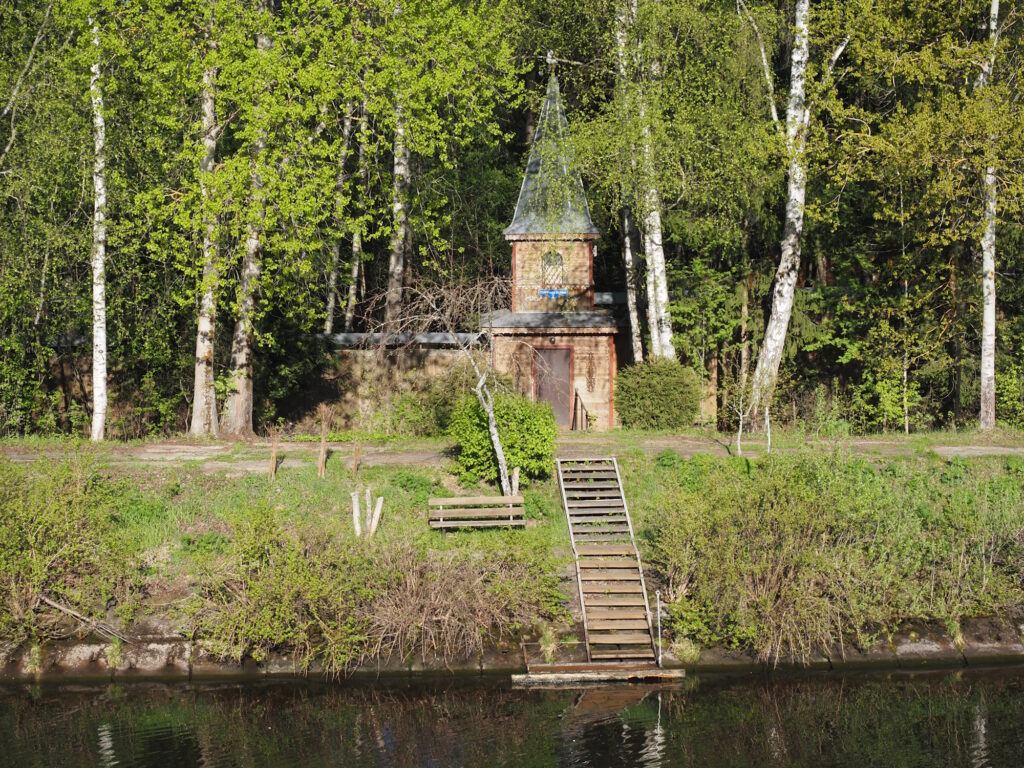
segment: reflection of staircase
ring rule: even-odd
[[[610,458],[561,460],[557,462],[560,488],[567,516],[576,565],[588,658],[592,662],[656,662],[656,652],[643,574],[616,460]]]

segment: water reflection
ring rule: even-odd
[[[963,766],[997,768],[1020,765],[1024,749],[1024,673],[1003,671],[988,674],[861,677],[821,677],[768,681],[689,680],[684,686],[599,688],[571,691],[517,691],[502,687],[456,684],[439,687],[341,686],[286,684],[196,686],[0,687],[0,766],[157,766],[161,768],[251,766],[487,766],[590,766]]]

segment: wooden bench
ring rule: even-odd
[[[428,502],[430,527],[436,529],[502,527],[525,527],[524,500],[522,496],[430,498]]]

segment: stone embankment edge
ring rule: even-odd
[[[0,683],[50,682],[207,681],[248,681],[303,678],[321,679],[327,676],[317,665],[303,671],[289,655],[274,655],[259,665],[250,659],[240,664],[219,660],[204,653],[199,646],[179,636],[137,634],[121,645],[98,637],[60,641],[41,647],[24,647],[15,652],[0,669]],[[978,619],[963,622],[960,635],[954,639],[947,632],[932,625],[909,625],[893,636],[865,649],[850,645],[804,658],[782,658],[775,664],[762,662],[750,655],[717,648],[704,649],[694,663],[683,663],[667,654],[663,666],[674,669],[682,668],[698,673],[755,674],[772,671],[780,673],[809,671],[908,670],[1024,665],[1024,623],[995,619]],[[447,677],[506,677],[527,672],[520,649],[488,649],[480,658],[448,664],[420,659],[363,664],[344,677],[353,680],[394,680]]]

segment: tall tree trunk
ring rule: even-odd
[[[202,206],[203,235],[202,240],[203,268],[197,329],[194,380],[193,410],[190,431],[193,436],[218,435],[218,420],[214,379],[214,355],[216,308],[216,289],[219,276],[215,221],[209,209],[210,181],[214,169],[218,130],[215,106],[215,68],[209,67],[204,71],[201,98],[204,154],[199,164],[199,178]]]
[[[351,332],[353,328],[357,301],[357,292],[360,273],[363,267],[362,263],[363,259],[361,230],[357,229],[353,232],[352,243],[352,249],[350,283],[348,287],[348,291],[344,322],[344,328],[346,332]]]
[[[649,358],[660,358],[661,343],[659,313],[656,286],[654,274],[650,263],[645,257],[645,286],[647,319],[650,338]],[[647,251],[646,244],[646,235],[641,238],[645,255]]]
[[[636,280],[636,267],[634,253],[634,230],[631,219],[631,214],[628,207],[623,207],[622,212],[623,247],[623,256],[625,268],[626,296],[634,363],[643,362],[643,350],[637,303]]]
[[[260,166],[265,152],[266,137],[260,134],[255,140],[252,150],[251,195],[252,218],[246,224],[246,237],[238,293],[238,315],[232,336],[231,359],[231,390],[226,399],[223,432],[235,436],[249,436],[253,434],[253,374],[255,295],[261,271],[262,239],[264,234],[265,202]],[[256,50],[262,52],[270,51],[271,37],[262,31],[256,37]],[[265,14],[270,12],[270,0],[260,0],[259,7]]]
[[[662,238],[662,225],[660,211],[660,197],[652,180],[647,186],[646,201],[647,208],[644,218],[644,242],[648,273],[648,285],[653,288],[654,295],[648,297],[648,302],[655,307],[654,322],[657,327],[657,345],[652,344],[652,356],[658,358],[675,359],[675,351],[672,339],[673,332],[668,307],[667,273]],[[648,136],[645,141],[651,141]]]
[[[995,272],[996,250],[997,184],[995,167],[987,165],[984,177],[984,228],[981,242],[982,258],[983,318],[980,371],[980,408],[979,427],[983,430],[990,430],[996,427],[995,388],[996,304],[996,289]],[[992,50],[988,59],[983,65],[978,84],[981,88],[987,85],[993,73],[998,30],[999,0],[991,0],[989,20],[989,37]]]
[[[751,409],[756,412],[770,400],[780,367],[789,322],[791,318],[800,263],[806,184],[805,145],[809,115],[806,105],[806,72],[808,61],[808,24],[809,0],[796,0],[794,38],[791,56],[791,81],[786,120],[786,133],[789,158],[787,200],[779,266],[776,271],[771,312],[753,377],[751,401]]]
[[[647,124],[648,112],[644,88],[635,88],[631,64],[639,61],[639,54],[630,55],[630,31],[637,20],[637,0],[622,0],[617,9],[615,30],[618,68],[619,97],[624,103],[624,113],[632,113],[633,107],[629,102],[629,95],[635,92],[637,101],[635,108],[642,127],[641,164],[631,163],[633,171],[643,173],[642,198],[643,217],[640,223],[647,273],[647,307],[649,331],[651,335],[650,356],[654,358],[675,358],[668,303],[667,277],[662,237],[661,201],[655,180],[651,131]],[[643,72],[636,73],[642,80],[654,72],[654,66],[646,66]]]
[[[93,406],[91,435],[92,441],[102,441],[105,437],[105,425],[108,401],[107,384],[107,353],[105,279],[106,216],[107,196],[105,173],[105,127],[100,58],[100,39],[98,23],[90,19],[94,52],[90,81],[90,92],[92,112],[94,147],[94,167],[93,171],[94,199],[91,264],[92,268],[93,318],[92,372]]]
[[[411,184],[410,156],[407,143],[406,128],[402,105],[398,104],[396,108],[396,123],[393,150],[394,154],[393,177],[393,215],[388,278],[385,313],[385,333],[394,332],[401,312],[403,289],[405,274],[406,250],[409,237],[408,216],[408,194]]]
[[[751,291],[752,275],[748,265],[747,272],[741,283],[741,301],[740,340],[740,364],[739,381],[741,389],[745,389],[747,385],[750,361],[750,340],[748,328],[749,318],[749,303]]]
[[[327,335],[333,333],[335,310],[337,299],[337,286],[338,272],[341,256],[341,238],[340,233],[343,226],[342,216],[338,213],[335,219],[335,228],[338,233],[338,237],[332,249],[332,257],[328,280],[328,288],[326,314],[324,330]],[[336,195],[340,198],[344,194],[347,177],[346,170],[346,164],[349,154],[349,145],[354,117],[352,110],[347,108],[343,123],[341,148],[335,186]]]

